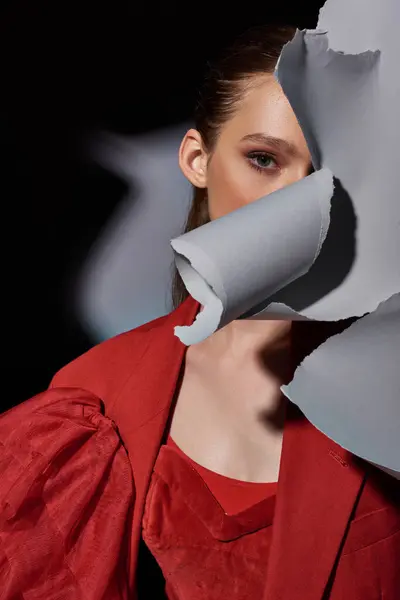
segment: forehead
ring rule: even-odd
[[[230,120],[226,122],[221,130],[221,136],[230,137],[243,137],[252,133],[264,133],[271,136],[283,138],[291,142],[302,146],[306,145],[304,137],[295,115],[280,85],[276,80],[273,74],[266,74],[253,77],[244,84],[243,94],[238,102],[234,113]]]

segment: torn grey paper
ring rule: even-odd
[[[399,422],[400,406],[399,395],[400,317],[400,294],[396,294],[378,306],[377,310],[361,318],[340,334],[331,337],[303,361],[291,383],[282,387],[282,391],[293,403],[297,404],[319,430],[325,433],[343,447],[366,460],[399,471]]]
[[[333,180],[329,169],[323,169],[303,179],[241,208],[171,241],[172,247],[176,254],[176,265],[188,291],[205,307],[190,327],[175,327],[175,334],[187,345],[200,342],[211,333],[222,327],[308,271],[319,255],[329,227],[330,204],[333,191]],[[277,312],[275,316],[282,316]]]
[[[291,263],[293,274],[281,273],[282,261],[268,251],[268,236],[259,239],[257,257],[248,254],[249,279],[239,268],[245,269],[248,233],[257,227],[261,207],[267,206],[271,196],[264,198],[241,222],[241,231],[233,215],[224,231],[224,241],[235,238],[235,246],[227,260],[222,260],[221,239],[210,242],[215,230],[202,228],[185,236],[185,246],[180,246],[181,275],[191,294],[206,307],[191,327],[174,331],[185,344],[201,341],[234,318],[267,319],[281,317],[333,321],[359,316],[358,321],[317,348],[298,368],[291,383],[282,389],[315,426],[348,450],[400,479],[400,438],[396,431],[400,423],[400,378],[393,362],[399,354],[400,231],[400,204],[398,200],[398,136],[400,129],[398,57],[400,48],[397,26],[400,21],[400,3],[396,0],[328,0],[321,11],[317,29],[301,31],[284,47],[277,66],[276,75],[298,119],[308,144],[317,176],[326,169],[334,175],[334,186],[328,230],[317,257],[302,274],[295,259]],[[292,247],[292,232],[284,222],[280,227],[286,242],[285,255],[293,256],[299,249]],[[296,184],[285,190],[293,197],[293,207],[302,196],[302,187]],[[175,252],[180,238],[172,241]],[[207,261],[200,260],[206,251]],[[270,281],[280,284],[274,288]]]
[[[317,32],[298,33],[282,53],[278,66],[277,76],[295,112],[312,153],[316,168],[329,167],[348,192],[355,209],[357,220],[357,258],[346,282],[346,294],[354,315],[359,315],[362,308],[368,313],[342,333],[327,340],[299,366],[291,383],[281,389],[304,413],[315,426],[342,446],[400,480],[400,380],[397,361],[400,351],[400,270],[398,266],[400,246],[400,211],[397,188],[397,136],[400,129],[398,105],[399,96],[398,57],[400,43],[395,29],[400,21],[400,4],[394,0],[377,3],[363,0],[336,0],[326,2],[320,13]],[[330,297],[333,302],[340,297],[339,286]],[[375,311],[373,305],[377,301],[381,303]]]

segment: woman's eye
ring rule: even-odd
[[[252,166],[259,170],[276,169],[278,166],[276,161],[273,156],[267,153],[263,152],[252,152],[248,154],[248,158]]]

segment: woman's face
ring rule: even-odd
[[[218,218],[308,175],[312,170],[311,159],[304,136],[291,107],[279,84],[272,74],[254,77],[254,82],[245,93],[233,117],[222,126],[218,139],[211,154],[204,149],[200,134],[195,130],[189,130],[182,143],[180,153],[180,164],[185,175],[195,186],[207,188],[209,214],[211,220]]]

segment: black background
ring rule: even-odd
[[[20,2],[13,0],[1,8],[0,32],[1,82],[0,106],[1,224],[1,391],[0,412],[44,389],[55,371],[93,345],[74,318],[70,293],[72,281],[91,245],[124,194],[124,182],[83,158],[82,141],[86,133],[101,127],[115,132],[134,133],[151,130],[190,118],[197,88],[202,78],[206,61],[214,58],[225,45],[250,26],[268,22],[288,23],[301,28],[315,28],[321,2],[277,2],[178,2],[148,2],[139,4],[131,0],[115,0],[105,3],[83,0],[79,3],[42,0]]]

